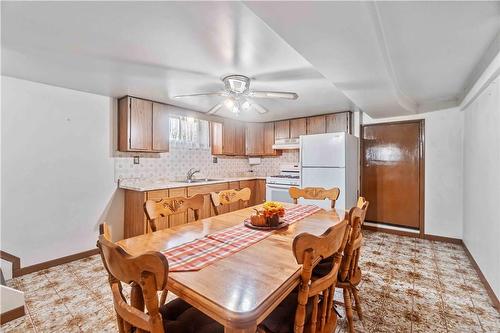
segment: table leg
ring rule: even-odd
[[[224,330],[225,333],[255,333],[257,330],[257,325],[252,325],[252,326],[245,328],[235,328],[225,327]]]

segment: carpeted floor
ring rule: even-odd
[[[500,315],[492,305],[485,289],[461,246],[452,244],[416,239],[380,233],[365,232],[365,241],[362,254],[361,267],[364,275],[360,290],[364,314],[362,323],[355,315],[356,332],[500,332]],[[117,332],[111,295],[105,271],[98,255],[10,280],[7,285],[26,292],[27,315],[2,326],[1,332]],[[345,319],[339,319],[338,332],[347,332]],[[341,290],[336,295],[341,300]]]

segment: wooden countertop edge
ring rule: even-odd
[[[140,192],[144,192],[162,190],[178,188],[189,187],[203,186],[208,185],[226,183],[239,181],[254,180],[264,180],[267,178],[264,176],[257,176],[253,177],[237,177],[205,182],[193,183],[171,182],[171,185],[162,186],[156,187],[138,187],[123,185],[119,183],[118,188],[125,190]]]

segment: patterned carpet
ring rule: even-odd
[[[363,249],[361,266],[364,276],[360,289],[364,312],[364,318],[362,322],[355,317],[356,332],[500,332],[500,315],[492,306],[485,289],[461,246],[372,232],[365,232],[365,241]],[[110,290],[99,256],[91,257],[7,281],[8,285],[26,292],[27,315],[2,326],[1,332],[117,332]],[[345,319],[339,319],[338,332],[347,332]],[[336,296],[341,300],[341,292]],[[344,315],[340,307],[339,312]]]

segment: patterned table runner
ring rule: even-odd
[[[218,260],[222,259],[251,245],[271,235],[273,231],[267,231],[250,229],[239,223],[238,225],[225,229],[170,249],[162,253],[167,257],[169,264],[169,270],[173,272],[180,271],[195,271],[203,268]],[[286,209],[285,215],[282,219],[289,224],[294,223],[321,210],[321,208],[311,205],[298,205],[293,207]]]

